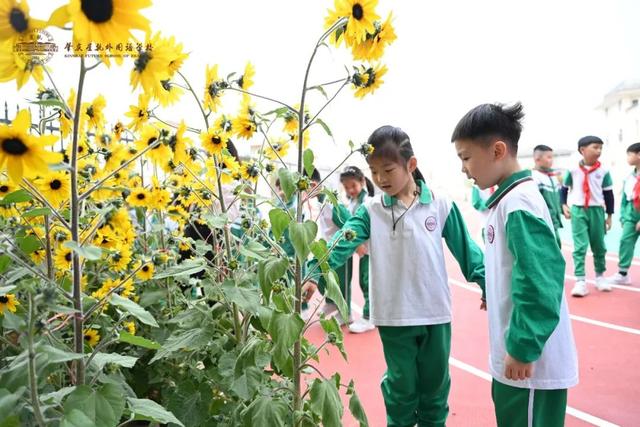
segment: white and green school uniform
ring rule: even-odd
[[[474,209],[478,211],[481,215],[482,220],[482,224],[484,224],[488,215],[487,205],[486,204],[488,200],[495,190],[493,187],[488,189],[482,190],[475,184],[472,187],[472,197],[471,202]],[[485,232],[484,225],[481,229],[481,236],[483,243],[485,239]]]
[[[558,231],[562,226],[562,211],[560,203],[560,198],[558,190],[558,183],[555,177],[555,172],[551,170],[544,170],[532,169],[531,175],[539,190],[549,210],[553,224],[557,242],[560,246],[561,242]]]
[[[369,320],[370,314],[369,289],[369,255],[367,254],[359,259],[359,285],[364,298],[364,303],[362,317]],[[357,210],[366,200],[370,198],[367,191],[364,188],[360,193],[357,198],[350,200],[348,208],[351,214],[355,214]],[[368,243],[365,243],[368,251]]]
[[[450,348],[451,299],[442,241],[443,237],[468,281],[477,283],[484,288],[484,269],[482,252],[471,239],[457,206],[446,198],[434,197],[423,181],[419,181],[420,193],[415,202],[409,207],[392,197],[384,195],[366,200],[342,228],[355,231],[356,237],[349,241],[342,239],[336,244],[328,260],[333,270],[345,263],[360,244],[369,241],[370,260],[369,271],[370,321],[378,327],[388,369],[381,385],[387,413],[388,426],[444,426],[448,412],[447,400],[450,386],[448,363]]]
[[[563,425],[566,405],[566,389],[578,383],[577,357],[564,290],[565,262],[555,239],[552,219],[530,171],[521,171],[506,179],[488,201],[489,213],[486,225],[487,240],[485,250],[486,294],[489,322],[490,348],[490,369],[494,382],[492,390],[498,426],[535,426],[554,427]],[[533,377],[522,381],[508,380],[504,374],[504,360],[507,353],[519,361],[533,364]]]
[[[316,220],[318,227],[320,236],[327,241],[328,241],[335,235],[351,216],[351,212],[343,204],[333,205],[328,200],[324,200],[320,207]],[[350,260],[340,267],[335,269],[338,279],[339,286],[348,308],[351,309],[351,289],[350,285],[352,277],[352,263]],[[324,295],[325,290],[324,286],[320,286],[320,292]]]
[[[606,247],[604,239],[605,231],[605,204],[604,191],[611,190],[613,185],[610,173],[602,166],[587,175],[590,191],[588,202],[584,190],[585,174],[580,167],[570,170],[565,177],[564,186],[568,188],[567,204],[571,210],[572,233],[574,246],[573,255],[575,276],[582,280],[585,276],[585,258],[587,250],[590,244],[593,255],[596,274],[601,275],[606,269]]]
[[[640,223],[640,211],[634,203],[639,203],[633,199],[640,196],[640,173],[637,169],[625,179],[623,186],[623,191],[621,203],[621,210],[622,234],[620,242],[619,257],[619,271],[626,274],[632,262],[636,243],[640,236],[640,232],[636,231],[636,224]]]

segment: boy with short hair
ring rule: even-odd
[[[571,220],[574,249],[573,251],[574,271],[576,282],[571,292],[573,297],[584,297],[589,293],[585,279],[585,258],[587,250],[590,244],[593,255],[596,277],[596,288],[601,291],[611,291],[611,285],[603,276],[606,269],[606,247],[604,239],[605,232],[611,228],[612,215],[614,211],[614,200],[611,175],[601,164],[598,159],[601,155],[603,142],[598,136],[585,136],[578,141],[578,150],[583,158],[576,169],[568,170],[561,193],[562,210],[566,218]],[[605,220],[605,207],[607,216]]]
[[[633,172],[624,180],[621,204],[621,212],[622,234],[620,241],[619,258],[619,271],[608,280],[612,283],[622,285],[630,285],[631,283],[628,270],[632,263],[636,242],[640,234],[640,142],[629,145],[627,152],[627,161],[629,165],[634,167]]]
[[[532,172],[532,177],[538,186],[540,192],[549,210],[553,224],[557,242],[560,247],[561,242],[558,230],[562,227],[562,219],[561,221],[562,212],[556,178],[557,172],[552,168],[553,164],[553,149],[546,145],[539,145],[534,148],[533,155],[535,166]]]
[[[460,121],[453,132],[452,139],[462,163],[462,171],[482,189],[498,184],[498,188],[488,201],[489,214],[486,225],[485,267],[486,273],[486,298],[489,321],[491,374],[493,378],[492,392],[498,427],[527,426],[554,427],[564,425],[568,388],[578,384],[577,356],[564,291],[565,262],[556,242],[552,219],[544,200],[531,176],[531,170],[522,170],[517,160],[517,148],[522,128],[523,106],[518,103],[509,107],[498,104],[483,104],[469,111]]]

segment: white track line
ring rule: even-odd
[[[569,406],[567,406],[566,412],[567,414],[591,424],[600,427],[619,427],[618,425],[595,416]],[[490,374],[473,366],[451,357],[449,359],[449,364],[460,369],[487,381],[492,381],[492,378]]]
[[[570,318],[573,320],[597,326],[631,334],[640,335],[640,330],[634,328],[622,326],[614,324],[596,320],[576,315],[570,314]],[[454,279],[449,279],[450,283],[465,289],[476,293],[481,295],[481,291],[479,287],[475,285],[471,285]]]

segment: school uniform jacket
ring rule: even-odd
[[[590,197],[589,206],[605,206],[604,191],[608,190],[612,190],[613,186],[611,176],[607,169],[601,166],[598,169],[588,174],[590,193]],[[585,175],[579,166],[568,171],[564,180],[564,186],[569,188],[567,203],[570,206],[575,206],[584,207],[585,195],[583,189],[583,184]]]
[[[640,212],[634,207],[633,200],[634,188],[637,181],[638,171],[633,171],[625,180],[623,184],[623,193],[621,199],[621,220],[624,222],[631,222],[636,223],[640,222]]]
[[[399,201],[384,194],[365,201],[327,246],[335,246],[329,257],[329,264],[332,269],[336,269],[346,262],[360,244],[369,241],[369,274],[370,318],[373,324],[381,326],[408,326],[441,324],[451,322],[451,299],[444,256],[443,237],[459,264],[467,280],[484,287],[484,269],[482,252],[469,236],[466,226],[456,205],[446,198],[434,196],[424,183],[420,181],[420,195],[408,211],[400,218],[406,207]],[[355,230],[356,237],[348,242],[341,236],[345,230]],[[317,260],[311,260],[310,264],[317,264]],[[393,217],[396,221],[394,231]]]
[[[522,388],[547,389],[563,389],[576,385],[578,381],[578,367],[575,347],[564,290],[565,261],[556,242],[551,217],[544,201],[529,171],[525,170],[514,174],[503,183],[488,201],[489,213],[486,225],[485,265],[486,269],[486,294],[489,322],[490,348],[490,368],[493,378],[501,383]],[[507,353],[519,361],[533,364],[533,378],[521,381],[507,380],[504,375],[504,360]]]
[[[533,168],[531,172],[532,177],[538,188],[548,208],[555,229],[562,228],[562,219],[561,221],[562,212],[560,202],[560,198],[558,190],[558,184],[555,177]]]

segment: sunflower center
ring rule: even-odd
[[[65,257],[64,257],[67,262],[71,262],[72,258],[72,256],[71,252],[67,252],[69,253],[65,254]]]
[[[221,138],[217,136],[213,136],[211,139],[211,142],[215,145],[221,144],[222,142]]]
[[[149,139],[147,143],[149,145],[151,145],[156,142],[158,138],[154,136]],[[160,147],[160,144],[159,144],[154,147],[151,149],[156,149]]]
[[[142,267],[142,271],[147,272],[149,271],[149,266],[146,265]]]
[[[50,187],[53,190],[57,190],[61,188],[62,186],[62,184],[60,180],[59,179],[55,179],[49,183]]]
[[[17,31],[15,32],[21,33],[28,29],[28,20],[23,11],[17,8],[13,8],[10,13],[9,18],[10,23],[12,27]]]
[[[92,337],[90,335],[86,334],[85,336],[84,334],[84,340],[86,341],[90,341]]]
[[[139,200],[144,200],[146,196],[145,195],[144,193],[141,193],[137,194],[136,198]]]
[[[362,6],[358,3],[357,3],[352,6],[352,15],[356,20],[360,20],[363,18],[364,12]]]
[[[8,192],[9,188],[7,185],[4,185],[0,186],[0,191],[1,193],[5,193]]]
[[[9,300],[7,296],[3,295],[1,296],[0,297],[0,303],[4,304],[8,303]]]
[[[104,23],[110,20],[114,13],[113,0],[81,0],[81,7],[82,11],[88,19],[95,23]]]
[[[17,138],[9,138],[2,141],[2,151],[11,155],[21,155],[25,154],[28,150],[28,148],[21,139]]]
[[[138,113],[138,117],[141,118],[146,116],[146,111],[142,109],[140,109]]]
[[[147,51],[141,51],[138,57],[134,62],[135,69],[138,73],[142,73],[145,69],[148,63],[151,59],[152,58],[151,54]]]
[[[93,106],[91,106],[87,108],[86,113],[90,118],[93,118],[94,116],[94,111]]]
[[[169,91],[171,90],[171,85],[169,80],[161,80],[161,84],[164,90]]]

